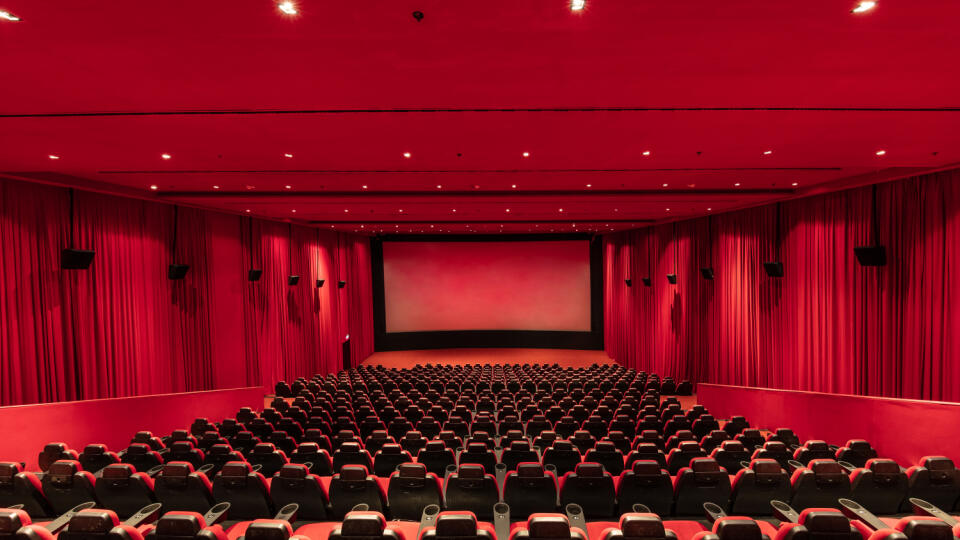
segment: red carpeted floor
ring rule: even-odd
[[[496,364],[525,363],[558,364],[565,367],[585,367],[597,363],[614,363],[603,351],[591,350],[502,348],[491,348],[469,349],[460,349],[415,350],[382,352],[375,353],[362,362],[363,365],[380,365],[399,368],[408,367],[418,364]]]

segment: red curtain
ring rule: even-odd
[[[626,365],[683,379],[717,383],[880,396],[960,401],[960,336],[960,288],[953,276],[960,278],[960,171],[951,171],[876,186],[879,244],[887,246],[888,266],[876,268],[862,267],[854,260],[853,247],[872,243],[873,186],[786,202],[763,207],[605,236],[605,328],[607,353]],[[781,280],[766,276],[761,262],[782,260],[786,274]],[[715,280],[701,279],[699,267],[713,266]],[[676,267],[679,283],[670,286],[665,275]],[[654,286],[645,288],[639,278],[650,276]],[[634,287],[624,286],[629,276]]]
[[[372,310],[368,238],[267,221],[255,220],[163,204],[76,191],[74,197],[75,225],[70,225],[70,193],[66,189],[5,180],[0,186],[0,274],[0,405],[112,397],[256,385],[271,387],[275,381],[339,370],[342,338],[350,333],[352,358],[356,363],[372,353]],[[60,270],[60,250],[68,245],[97,251],[90,270]],[[185,280],[167,280],[167,267],[172,261],[191,265]],[[246,281],[250,266],[265,270],[259,282]],[[297,287],[286,284],[290,273],[302,276]],[[337,290],[336,281],[348,280],[348,289]],[[314,287],[316,278],[327,279],[323,288]]]

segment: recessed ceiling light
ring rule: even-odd
[[[876,154],[878,156],[882,156],[886,154],[886,151],[881,149],[881,150],[876,151],[875,155]]]
[[[51,160],[59,160],[60,158],[60,157],[56,155],[51,154],[47,157]]]
[[[442,189],[442,185],[439,184],[435,187],[438,189]]]
[[[458,211],[454,208],[453,210],[452,208],[452,212],[455,213]]]
[[[735,187],[739,187],[741,184],[738,182],[737,181],[734,185]]]
[[[294,15],[298,14],[298,10],[296,8],[295,4],[291,1],[284,1],[277,4],[278,9],[282,12],[288,15]]]
[[[349,212],[349,209],[344,209],[344,212],[347,213]]]
[[[250,213],[251,211],[251,209],[245,209],[246,214],[247,213]]]
[[[219,185],[212,185],[213,189],[217,190],[221,188],[220,187]]]
[[[525,158],[530,156],[530,153],[528,152],[523,152],[522,154],[523,158],[524,156]]]
[[[404,152],[403,155],[404,158],[411,158],[412,156],[413,155],[409,152]]]
[[[149,186],[151,190],[157,190],[158,188],[158,186],[156,185],[151,185]]]
[[[368,186],[366,185],[362,185],[362,189],[368,189]]]
[[[570,7],[571,11],[580,11],[584,9],[585,5],[585,0],[571,0]]]
[[[517,186],[516,184],[512,184],[511,186],[514,190],[515,188],[516,190]]]
[[[284,156],[286,158],[293,158],[293,154],[289,153],[285,153]]]
[[[712,211],[712,208],[707,208],[707,211]]]
[[[863,13],[868,11],[876,7],[877,3],[876,1],[865,0],[858,3],[859,4],[850,11],[853,13]]]
[[[666,211],[669,212],[670,210],[670,208],[666,208]]]
[[[399,213],[403,213],[404,211],[403,209],[399,209]]]
[[[651,151],[647,150],[645,151],[643,151],[642,154],[644,156],[649,156],[651,155]]]
[[[22,20],[18,17],[9,12],[5,11],[0,11],[0,19],[2,19],[14,22],[15,22]]]
[[[763,152],[763,155],[770,155],[772,154],[772,150],[767,150]]]
[[[562,212],[565,210],[563,208],[558,208],[560,209],[557,211]]]
[[[168,160],[172,158],[172,155],[171,155],[167,153],[164,153],[160,155],[162,159]]]
[[[668,183],[664,183],[663,182],[662,187],[666,188],[664,187],[668,187]]]
[[[292,189],[292,185],[284,185],[285,189]]]
[[[505,211],[507,213],[509,213],[511,211],[508,207]]]
[[[296,209],[292,209],[291,211],[292,213],[296,213],[297,210]]]
[[[588,188],[591,188],[592,186],[592,184],[586,184],[587,189]]]
[[[792,185],[793,186],[795,187],[798,186],[798,182],[793,182]]]

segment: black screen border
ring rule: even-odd
[[[528,348],[603,350],[603,278],[602,241],[600,237],[588,234],[553,234],[549,235],[395,235],[370,238],[374,320],[374,348],[375,352],[405,350],[460,348]],[[485,330],[429,331],[386,333],[383,251],[383,242],[512,242],[570,241],[571,240],[587,240],[590,247],[591,331]]]

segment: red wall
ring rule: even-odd
[[[699,384],[697,390],[698,401],[719,418],[728,418],[734,415],[744,415],[752,426],[763,429],[790,428],[803,440],[814,439],[824,440],[830,444],[843,445],[848,439],[859,438],[870,441],[882,457],[895,458],[903,467],[915,464],[925,455],[945,455],[960,463],[960,435],[954,427],[960,426],[960,403],[883,398],[707,384]]]
[[[626,366],[702,382],[875,396],[960,401],[960,286],[960,171],[952,171],[877,185],[878,242],[887,247],[887,267],[862,267],[856,262],[852,248],[873,243],[871,186],[782,203],[778,225],[776,206],[767,206],[605,236],[605,344],[608,354]],[[761,263],[779,259],[784,263],[785,277],[777,279],[766,276]],[[713,266],[716,278],[710,282],[700,276],[699,267]],[[665,275],[676,272],[679,283],[670,286]],[[643,287],[639,278],[650,275],[654,287]],[[623,284],[630,276],[634,287]]]
[[[69,190],[63,188],[10,181],[0,183],[0,326],[0,405],[145,395],[261,385],[271,389],[276,380],[340,370],[343,337],[351,334],[351,358],[357,363],[372,352],[372,301],[368,238],[278,222],[258,220],[140,200],[76,191],[75,222],[71,227]],[[60,270],[60,251],[72,243],[75,247],[96,250],[95,260],[89,270]],[[167,280],[167,265],[173,262],[191,264],[186,280]],[[264,271],[259,283],[246,281],[251,265]],[[297,287],[286,284],[290,273],[303,276]],[[324,289],[314,287],[315,278],[327,279]],[[336,281],[347,280],[347,289],[337,289]]]
[[[63,442],[79,452],[89,443],[103,443],[115,451],[126,448],[136,431],[148,430],[159,436],[166,436],[175,429],[187,429],[196,417],[203,416],[214,422],[234,416],[241,407],[248,406],[258,410],[263,408],[263,390],[259,386],[224,390],[55,403],[5,407],[0,407],[0,423],[6,435],[0,439],[0,460],[25,461],[28,470],[38,470],[37,458],[44,445],[50,442]]]

